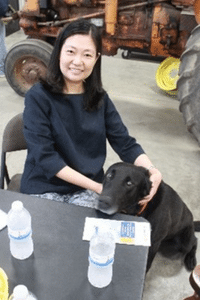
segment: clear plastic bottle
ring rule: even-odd
[[[108,286],[112,280],[113,270],[113,266],[115,250],[115,240],[114,235],[110,232],[104,229],[96,228],[96,232],[92,237],[90,241],[89,254],[88,281],[94,286],[98,288],[102,288]]]
[[[29,291],[25,285],[18,285],[14,288],[13,293],[10,297],[9,300],[37,300],[36,296],[30,292]]]
[[[8,228],[8,235],[10,239],[10,249],[12,256],[18,259],[22,260],[28,258],[33,252],[32,227],[31,229],[31,217],[29,213],[24,207],[22,202],[20,201],[14,201],[12,204],[11,210],[9,211],[8,216],[7,224]]]

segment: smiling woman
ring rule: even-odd
[[[98,27],[86,20],[80,19],[66,26],[56,40],[48,68],[46,78],[31,88],[27,93],[25,99],[24,122],[24,133],[28,148],[28,152],[21,184],[21,193],[36,194],[43,198],[48,198],[58,201],[78,203],[84,205],[82,199],[89,199],[88,206],[94,207],[92,203],[102,190],[102,182],[104,175],[103,167],[106,157],[106,144],[107,140],[115,151],[123,161],[142,165],[148,169],[152,164],[141,147],[129,133],[114,105],[102,87],[101,72],[101,34]],[[149,196],[145,201],[149,201],[156,191],[161,179],[161,173],[152,167],[150,171],[153,184],[153,188]]]

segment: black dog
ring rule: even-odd
[[[139,215],[149,221],[151,225],[151,248],[150,246],[147,267],[147,271],[148,271],[157,252],[159,251],[163,254],[169,257],[178,253],[183,256],[185,266],[190,272],[196,266],[196,257],[197,239],[194,234],[194,230],[199,231],[199,222],[193,222],[193,218],[192,214],[176,192],[168,185],[162,181],[155,196],[153,198],[148,204],[144,211],[140,213],[141,207],[138,203],[142,198],[149,194],[151,183],[149,179],[149,172],[144,168],[125,163],[116,163],[109,168],[105,175],[103,183],[103,190],[98,200],[97,205],[98,210],[108,214],[113,214],[119,212],[124,212],[133,215]]]

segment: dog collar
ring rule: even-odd
[[[146,204],[142,205],[140,210],[137,214],[137,216],[141,215],[142,213],[146,208],[148,204],[147,202]],[[122,210],[121,213],[127,214],[129,213],[125,210]]]
[[[142,205],[140,210],[137,215],[138,215],[138,216],[142,214],[142,211],[143,213],[146,208],[148,204],[149,203],[146,203]]]

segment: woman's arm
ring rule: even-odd
[[[142,206],[143,205],[150,201],[156,193],[159,186],[161,182],[162,178],[162,176],[159,170],[153,166],[152,162],[150,160],[146,154],[140,154],[142,155],[138,156],[134,163],[137,166],[141,166],[149,170],[150,176],[150,181],[152,182],[152,186],[149,195],[148,195],[143,199],[139,202]]]
[[[102,192],[102,184],[94,181],[90,179],[78,172],[68,166],[66,166],[60,170],[56,175],[59,178],[65,181],[74,185],[76,185],[85,189],[89,189],[99,194]]]
[[[139,203],[144,204],[151,200],[155,194],[159,186],[162,179],[161,173],[155,168],[150,160],[142,148],[137,142],[136,139],[130,136],[127,129],[124,125],[119,114],[111,100],[107,97],[106,108],[106,132],[108,140],[114,150],[120,157],[122,161],[132,163],[133,161],[136,166],[142,166],[149,170],[150,174],[150,179],[152,183],[152,187],[149,194]]]

